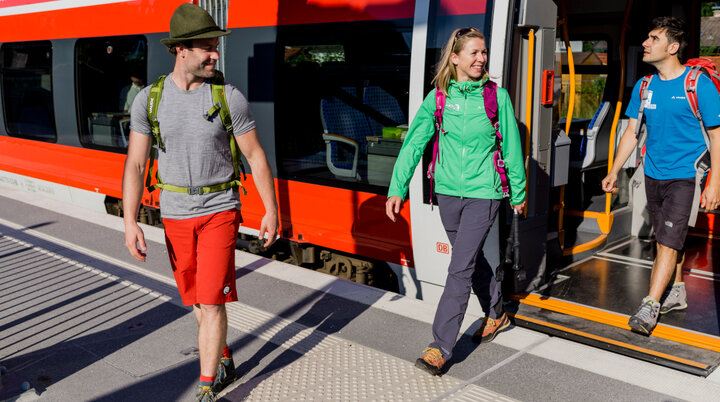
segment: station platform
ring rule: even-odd
[[[440,401],[498,401],[715,400],[720,393],[720,373],[700,377],[513,325],[488,344],[475,345],[470,339],[483,317],[467,314],[454,355],[441,377],[433,377],[414,367],[414,361],[432,339],[431,327],[435,304],[340,279],[239,251],[235,252],[239,302],[228,304],[229,328],[228,340],[240,378],[220,395],[223,401]],[[43,197],[39,194],[0,186],[0,366],[4,366],[0,401],[152,400],[157,401],[192,401],[199,371],[196,343],[197,324],[190,308],[182,305],[172,277],[161,229],[143,226],[149,246],[147,263],[134,261],[125,248],[122,219]]]

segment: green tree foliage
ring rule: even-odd
[[[701,6],[701,16],[706,17],[712,16],[713,14],[712,7],[715,6],[719,6],[720,2],[716,1],[713,1],[709,2],[703,2]]]

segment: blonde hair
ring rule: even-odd
[[[485,37],[480,31],[475,28],[470,27],[468,28],[459,28],[454,30],[442,50],[441,56],[436,68],[436,73],[431,83],[438,87],[446,95],[448,95],[448,88],[451,79],[457,80],[457,74],[455,66],[451,60],[452,53],[459,54],[469,40],[475,38],[485,41]],[[482,78],[488,76],[487,70],[485,70]],[[468,31],[459,35],[458,34],[462,31]]]

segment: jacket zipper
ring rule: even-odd
[[[468,86],[461,86],[461,92],[464,98],[462,119],[461,142],[461,165],[460,163],[461,171],[461,199],[463,199],[465,194],[465,155],[466,149],[465,145],[466,125],[467,98]]]

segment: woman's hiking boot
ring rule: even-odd
[[[488,317],[484,317],[483,323],[473,335],[471,340],[476,343],[487,343],[493,340],[499,332],[509,327],[510,323],[511,323],[506,313],[504,313],[499,318],[495,319]]]
[[[660,309],[660,314],[664,314],[669,312],[673,310],[683,310],[687,308],[687,294],[684,282],[676,282],[670,289],[666,291],[662,305]]]
[[[442,354],[439,349],[435,348],[426,348],[423,352],[423,356],[417,359],[415,366],[433,375],[438,375],[442,372],[442,368],[446,362]]]

